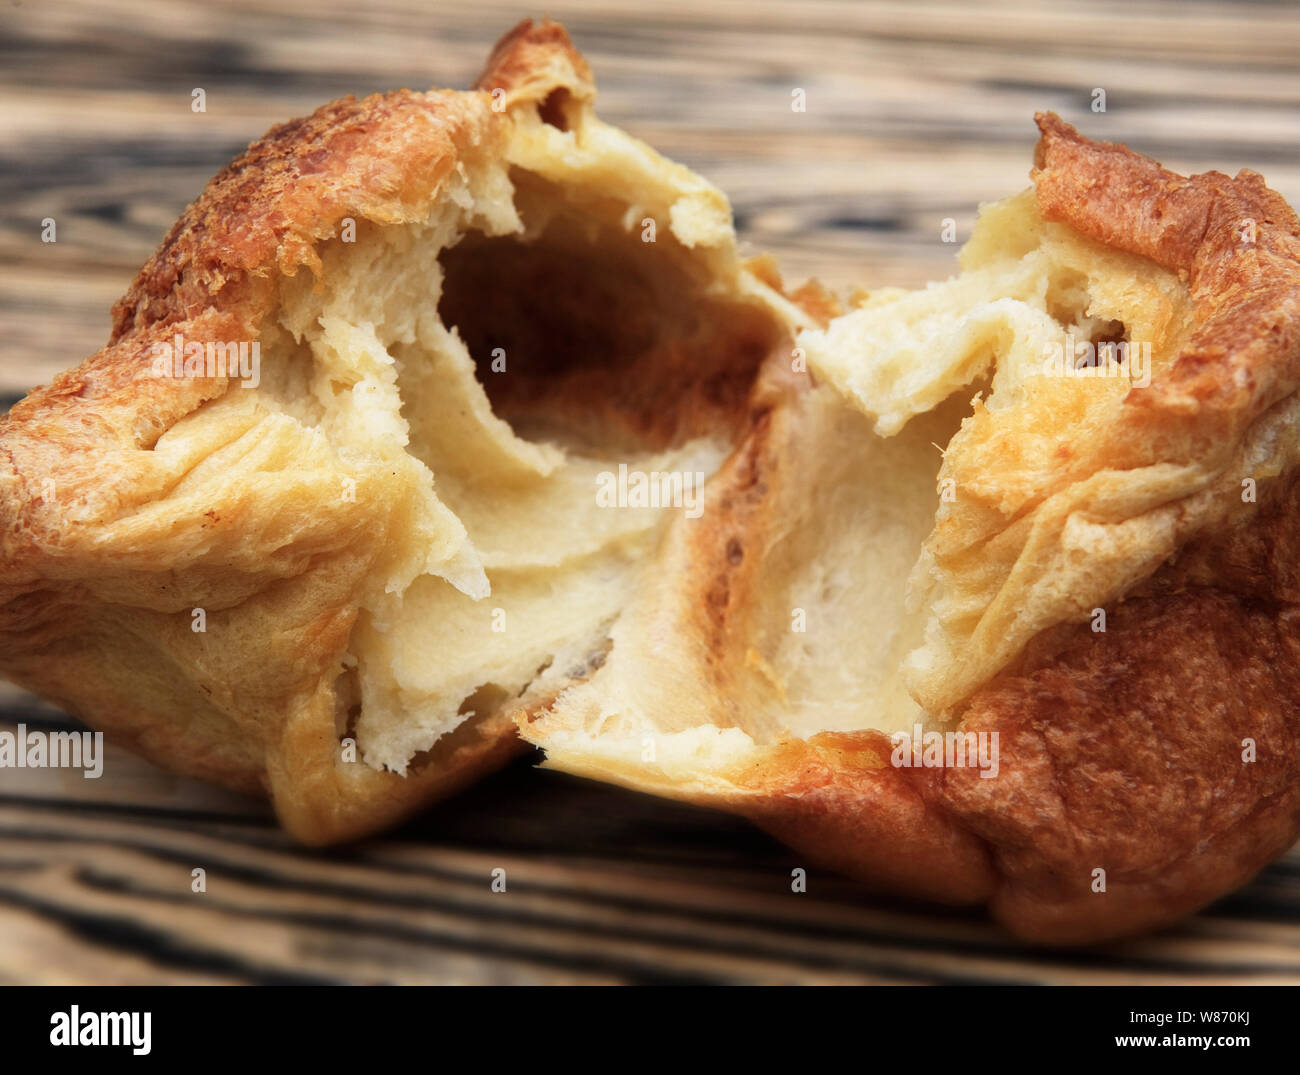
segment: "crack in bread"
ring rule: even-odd
[[[886,288],[800,335],[813,377],[768,365],[752,400],[750,434],[711,483],[706,530],[675,525],[660,556],[660,578],[624,611],[604,667],[520,725],[553,767],[747,815],[810,859],[880,887],[949,903],[985,903],[1016,934],[1042,941],[1087,942],[1167,923],[1237,886],[1293,841],[1300,826],[1293,622],[1295,479],[1300,432],[1295,380],[1299,221],[1255,176],[1178,178],[1122,147],[1089,143],[1053,116],[1043,116],[1034,190],[984,209],[955,278],[915,293]],[[993,743],[999,765],[899,764],[898,749],[938,732]],[[1069,370],[1043,366],[1072,337],[1087,344]],[[1108,346],[1151,343],[1150,365],[1138,371],[1133,350]],[[1254,244],[1232,230],[1250,218],[1259,226]]]
[[[706,181],[596,118],[591,74],[557,23],[523,24],[502,41],[474,91],[399,92],[337,102],[271,131],[219,174],[180,219],[116,308],[108,347],[18,404],[1,422],[0,662],[5,672],[172,769],[270,796],[283,823],[302,840],[325,843],[376,830],[463,786],[522,750],[512,721],[594,668],[668,517],[656,506],[606,510],[596,498],[600,475],[620,468],[706,477],[728,453],[756,370],[773,347],[785,351],[805,314],[738,259],[727,199]],[[252,342],[261,364],[252,378],[211,365],[212,346]]]

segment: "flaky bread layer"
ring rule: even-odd
[[[168,768],[271,797],[282,820],[299,839],[324,843],[376,830],[461,787],[521,751],[512,720],[591,672],[608,649],[608,633],[667,519],[660,509],[601,509],[594,494],[602,471],[711,474],[729,451],[757,366],[806,316],[738,258],[726,199],[707,182],[595,117],[591,74],[557,23],[523,24],[503,39],[475,89],[348,98],[271,131],[217,176],[177,223],[115,310],[110,345],[19,404],[0,423],[0,669]],[[208,344],[256,343],[261,363],[237,374],[203,365]],[[185,360],[198,345],[197,366],[158,365],[160,347]]]
[[[1293,598],[1300,553],[1291,536],[1300,520],[1296,375],[1300,220],[1254,175],[1178,178],[1122,147],[1089,143],[1054,117],[1042,117],[1034,191],[985,210],[955,279],[914,294],[891,290],[862,297],[856,310],[800,337],[812,377],[770,364],[752,401],[749,435],[714,481],[703,527],[678,523],[668,534],[657,583],[623,613],[603,669],[521,724],[524,736],[547,750],[547,765],[748,816],[815,861],[886,888],[951,903],[984,903],[1017,934],[1073,943],[1123,935],[1169,922],[1232,890],[1293,842],[1300,827],[1300,721]],[[996,746],[996,772],[976,765],[900,765],[899,744],[952,734]],[[1089,343],[1151,344],[1148,366],[1104,358],[1083,376],[1042,366],[1068,336]]]

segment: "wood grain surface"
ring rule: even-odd
[[[1039,950],[1010,941],[981,915],[877,898],[845,880],[812,869],[807,894],[791,893],[792,854],[735,819],[571,779],[523,762],[384,839],[324,854],[293,847],[260,804],[163,773],[110,745],[103,776],[0,769],[0,982],[442,982],[446,983],[755,982],[1300,982],[1300,850],[1267,869],[1252,885],[1176,928],[1139,940],[1080,951]],[[1116,3],[713,2],[584,3],[553,0],[544,11],[564,21],[596,71],[602,115],[707,175],[731,195],[740,232],[753,249],[776,252],[791,280],[815,274],[836,288],[921,283],[951,273],[956,247],[940,240],[943,219],[953,217],[964,240],[978,205],[1026,186],[1038,109],[1055,109],[1093,136],[1126,142],[1181,170],[1256,168],[1294,204],[1300,200],[1300,12],[1294,4]],[[101,347],[110,307],[181,210],[226,161],[269,126],[344,94],[470,83],[496,36],[536,9],[501,2],[174,0],[0,0],[0,395],[6,402]],[[0,726],[75,727],[69,718],[12,688],[0,686]],[[41,220],[56,219],[58,243],[41,243]],[[190,111],[193,88],[206,90],[207,112]],[[206,893],[191,892],[192,869],[206,870]],[[807,112],[791,111],[793,89],[807,92]],[[491,891],[492,870],[506,870],[506,892]],[[1089,109],[1096,88],[1106,90],[1106,112]]]

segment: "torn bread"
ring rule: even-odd
[[[110,344],[0,418],[0,670],[165,767],[270,797],[286,828],[305,842],[337,841],[384,827],[501,764],[521,749],[513,723],[595,668],[669,516],[652,506],[601,510],[595,482],[618,469],[710,475],[739,435],[756,369],[807,318],[739,261],[726,198],[707,182],[594,116],[591,74],[557,23],[523,24],[501,41],[474,91],[397,92],[336,103],[271,131],[216,177],[175,226],[115,309]]]
[[[1179,177],[1123,147],[1090,142],[1051,115],[1043,117],[1032,190],[983,210],[955,278],[912,293],[893,289],[862,296],[854,310],[797,339],[812,375],[779,355],[766,365],[751,402],[748,435],[710,484],[702,518],[674,520],[655,569],[615,625],[603,668],[519,723],[555,768],[747,815],[809,858],[892,890],[950,903],[984,903],[1017,934],[1046,941],[1094,941],[1168,922],[1233,889],[1295,841],[1300,822],[1300,622],[1290,604],[1300,569],[1300,481],[1300,221],[1255,173]]]

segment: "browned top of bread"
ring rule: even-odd
[[[23,576],[37,551],[75,544],[75,525],[87,527],[120,507],[137,477],[128,467],[108,474],[92,453],[121,448],[147,448],[177,420],[227,390],[229,378],[160,379],[149,375],[151,346],[178,333],[203,341],[254,337],[276,300],[280,277],[320,268],[317,247],[337,234],[345,218],[389,225],[426,219],[460,157],[494,151],[499,136],[490,91],[501,88],[512,100],[541,100],[560,85],[579,95],[593,93],[589,70],[559,23],[525,21],[499,42],[473,93],[406,90],[332,102],[304,118],[277,125],[217,174],[178,219],[113,311],[112,335],[107,347],[28,395],[0,419],[0,552],[0,585]],[[62,504],[79,503],[77,516],[45,503],[28,478],[58,472]]]
[[[1067,223],[1077,231],[1108,246],[1146,257],[1187,279],[1196,305],[1196,329],[1169,371],[1147,391],[1134,391],[1128,400],[1145,421],[1156,421],[1162,413],[1205,440],[1234,436],[1272,404],[1295,391],[1300,379],[1300,220],[1281,196],[1268,188],[1260,174],[1244,169],[1234,178],[1214,171],[1184,178],[1125,146],[1088,140],[1053,113],[1037,116],[1042,135],[1036,150],[1033,176],[1039,205],[1046,219]]]
[[[273,421],[261,444],[284,457],[267,473],[279,486],[224,484],[217,473],[194,495],[173,495],[205,451],[224,447],[219,432],[189,458],[152,451],[161,438],[210,403],[245,402],[229,377],[161,377],[151,374],[152,347],[179,334],[189,341],[255,340],[280,298],[284,278],[322,271],[320,251],[348,218],[381,226],[426,221],[459,167],[503,152],[508,106],[542,100],[559,87],[577,100],[594,94],[589,71],[559,24],[524,22],[500,42],[474,91],[394,92],[333,102],[305,118],[276,126],[219,173],[177,221],[114,310],[111,340],[101,351],[31,393],[0,420],[0,645],[5,672],[165,766],[247,790],[272,790],[283,819],[302,839],[330,841],[383,825],[425,801],[464,785],[520,750],[507,713],[482,714],[441,739],[408,778],[358,765],[339,766],[335,679],[374,566],[414,528],[412,478],[373,464],[351,472],[320,451],[305,427],[288,438]],[[209,648],[187,626],[191,608],[203,607],[222,644]],[[357,482],[351,502],[338,492],[345,480]]]
[[[558,87],[587,99],[595,94],[590,71],[561,24],[526,20],[499,41],[476,83],[477,96],[455,91],[396,91],[357,99],[348,95],[304,117],[273,127],[212,179],[200,197],[185,210],[114,309],[112,343],[140,328],[186,320],[214,306],[254,316],[269,303],[272,272],[292,276],[303,266],[319,272],[318,243],[335,236],[346,216],[388,225],[427,218],[442,189],[442,183],[462,155],[491,152],[495,136],[492,90],[505,92],[508,101],[542,100]]]

